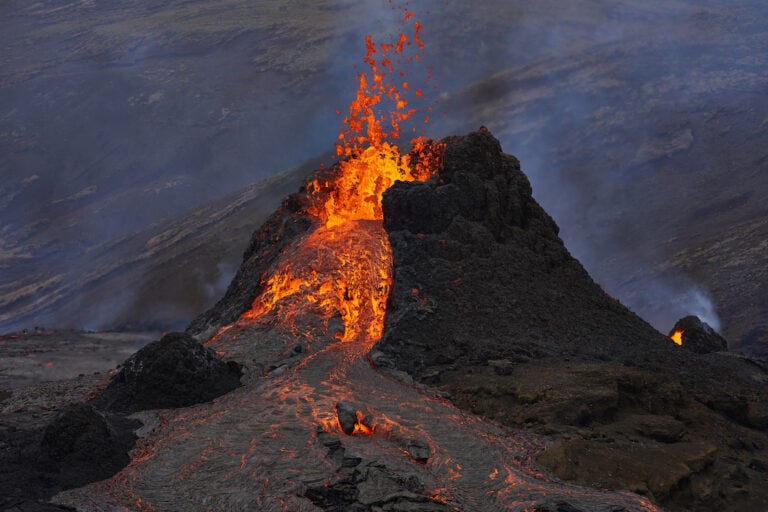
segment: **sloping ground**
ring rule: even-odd
[[[555,442],[538,460],[567,481],[604,488],[627,489],[647,495],[669,511],[760,510],[768,506],[768,493],[763,484],[768,466],[764,448],[768,445],[768,367],[728,353],[697,354],[676,345],[603,292],[557,238],[557,227],[531,196],[529,184],[516,159],[502,153],[498,141],[484,129],[449,141],[443,170],[427,183],[398,183],[385,193],[383,206],[393,251],[395,279],[389,301],[385,334],[372,353],[373,362],[409,372],[415,379],[447,391],[456,405],[510,426],[552,435]]]
[[[303,351],[289,355],[297,337],[261,326],[229,330],[217,338],[212,347],[248,365],[243,387],[212,402],[188,409],[148,411],[139,417],[149,426],[138,443],[132,463],[115,477],[56,495],[53,501],[85,512],[135,506],[163,511],[180,510],[337,511],[341,510],[378,511],[468,511],[525,510],[609,512],[622,509],[631,512],[653,510],[643,498],[626,493],[608,493],[560,483],[540,471],[529,456],[542,447],[537,438],[509,430],[459,410],[436,395],[370,366],[358,341],[346,343],[312,335],[302,338]],[[367,412],[374,428],[372,435],[343,435],[336,420],[336,406],[342,399]]]

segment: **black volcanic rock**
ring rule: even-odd
[[[426,442],[419,440],[410,440],[406,446],[406,451],[411,458],[418,463],[424,464],[431,458],[431,450],[429,446]]]
[[[377,461],[363,463],[362,459],[350,454],[339,439],[321,430],[318,434],[318,441],[328,450],[327,459],[337,467],[337,481],[325,482],[321,485],[308,487],[305,494],[315,505],[328,512],[399,512],[409,511],[428,512],[443,512],[455,509],[447,504],[430,499],[422,482],[414,475],[406,476],[399,474]],[[429,448],[423,443],[419,443],[417,454],[425,463],[429,456]]]
[[[127,360],[105,390],[100,401],[108,410],[130,412],[148,409],[182,407],[211,400],[240,386],[241,368],[237,362],[224,362],[217,357],[214,351],[202,345],[189,335],[178,333],[171,333],[141,349]]]
[[[130,462],[128,452],[132,447],[136,438],[132,430],[140,426],[139,422],[129,420],[97,411],[91,404],[76,404],[63,412],[45,427],[41,444],[41,459],[48,470],[55,470],[59,481],[66,488],[76,487],[112,476]]]
[[[393,288],[389,300],[385,334],[376,347],[398,368],[420,377],[446,368],[506,359],[518,360],[552,356],[587,357],[617,360],[642,358],[650,350],[674,355],[669,340],[604,292],[569,253],[560,239],[556,224],[532,197],[531,187],[516,158],[502,152],[499,142],[485,129],[463,137],[447,139],[444,167],[428,183],[398,182],[383,195],[384,223],[392,244],[395,272]]]
[[[682,347],[686,349],[697,353],[702,354],[727,350],[727,341],[706,323],[701,321],[697,316],[690,315],[683,318],[676,322],[669,334],[670,336],[677,331],[682,331]]]
[[[134,430],[141,424],[137,421],[99,411],[90,404],[81,403],[65,407],[49,421],[45,422],[38,419],[39,414],[26,415],[22,414],[9,415],[0,422],[0,510],[35,511],[74,510],[47,504],[47,500],[57,492],[108,478],[116,473],[129,463],[130,458],[128,454],[135,442]],[[21,415],[20,428],[14,425]]]
[[[146,409],[182,407],[211,400],[240,386],[241,366],[234,362],[222,362],[212,350],[202,345],[186,334],[171,333],[143,348],[126,360],[121,370],[97,398],[67,406],[51,420],[43,422],[34,413],[20,423],[24,428],[16,428],[13,417],[0,421],[0,510],[40,511],[47,510],[68,510],[43,503],[59,491],[78,487],[113,476],[130,462],[129,453],[136,439],[134,431],[142,425],[139,421],[127,418],[127,414]]]
[[[340,427],[345,434],[350,435],[353,433],[358,420],[356,408],[348,402],[341,401],[336,404],[337,417]]]
[[[766,509],[768,498],[761,469],[768,444],[766,413],[768,368],[756,361],[725,353],[702,354],[682,349],[608,295],[592,279],[559,239],[557,226],[532,197],[532,190],[516,158],[504,154],[496,139],[484,129],[466,136],[447,138],[443,169],[425,183],[397,183],[383,195],[384,222],[393,250],[394,278],[383,335],[371,357],[375,364],[408,372],[414,379],[440,388],[457,406],[509,426],[530,430],[554,437],[554,443],[537,460],[565,481],[592,487],[629,490],[646,495],[668,511],[745,510]]]

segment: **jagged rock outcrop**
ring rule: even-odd
[[[531,187],[516,158],[503,154],[499,142],[485,129],[460,138],[448,138],[444,166],[436,177],[425,183],[397,183],[385,193],[383,203],[385,228],[389,233],[395,264],[395,282],[390,296],[385,335],[376,347],[397,367],[419,376],[437,374],[450,368],[504,359],[519,361],[553,356],[599,358],[605,360],[641,359],[651,352],[674,358],[675,350],[666,338],[603,291],[569,253],[560,239],[556,224],[532,197]]]
[[[713,352],[726,351],[728,347],[727,341],[721,336],[710,326],[706,323],[701,321],[697,316],[690,315],[683,318],[676,322],[669,334],[671,336],[676,332],[680,332],[682,347],[686,349],[700,354],[704,354]]]
[[[240,386],[241,366],[233,361],[223,362],[214,351],[202,345],[189,335],[180,333],[170,333],[158,341],[149,344],[127,359],[118,373],[108,385],[99,401],[100,405],[111,411],[130,412],[150,409],[183,407],[211,400]]]
[[[393,471],[383,464],[375,462],[365,462],[360,458],[348,453],[342,442],[338,438],[320,430],[317,435],[320,443],[327,449],[329,462],[337,466],[337,480],[317,487],[310,487],[305,494],[314,504],[328,512],[344,512],[348,511],[365,512],[446,512],[454,508],[440,502],[431,500],[422,482],[414,475],[404,476]]]
[[[531,188],[516,158],[503,153],[497,140],[484,129],[461,137],[448,138],[443,169],[427,183],[398,183],[384,194],[383,209],[394,257],[394,284],[389,300],[385,332],[371,357],[375,363],[406,371],[417,380],[440,388],[459,406],[502,423],[552,436],[554,443],[538,461],[566,481],[603,488],[628,489],[649,496],[669,511],[747,510],[768,508],[768,492],[763,484],[768,466],[766,422],[768,371],[761,363],[729,354],[701,354],[682,349],[608,295],[590,277],[559,240],[557,226],[532,197]]]

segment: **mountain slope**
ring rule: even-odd
[[[48,276],[32,271],[15,273],[13,281],[4,284],[5,291],[0,316],[9,325],[54,325],[66,327],[101,329],[107,327],[143,330],[179,328],[187,323],[191,317],[214,301],[228,283],[251,233],[280,202],[284,195],[296,189],[305,178],[307,170],[301,167],[274,177],[179,216],[150,226],[142,231],[115,239],[87,250],[67,262],[69,268],[48,282],[37,281]],[[22,265],[16,263],[15,269],[24,269]]]

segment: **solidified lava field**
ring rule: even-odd
[[[459,410],[444,399],[393,374],[372,367],[366,356],[370,347],[361,340],[349,343],[307,338],[302,352],[286,361],[297,340],[292,334],[249,327],[224,333],[211,346],[228,357],[245,362],[279,360],[285,363],[263,375],[252,371],[244,377],[245,386],[210,403],[185,409],[147,413],[140,418],[154,430],[139,442],[130,465],[113,478],[59,494],[54,501],[86,511],[125,507],[143,510],[275,510],[316,511],[321,509],[305,496],[335,486],[345,471],[357,473],[343,488],[349,505],[356,504],[364,510],[461,510],[557,510],[558,504],[571,503],[578,511],[655,510],[648,501],[632,494],[598,492],[564,484],[543,473],[531,459],[543,446],[541,439],[505,428]],[[372,434],[343,435],[336,420],[336,403],[344,399],[371,417]],[[416,463],[407,451],[414,441],[429,449],[426,463]],[[325,431],[343,447],[343,458],[331,456]]]

